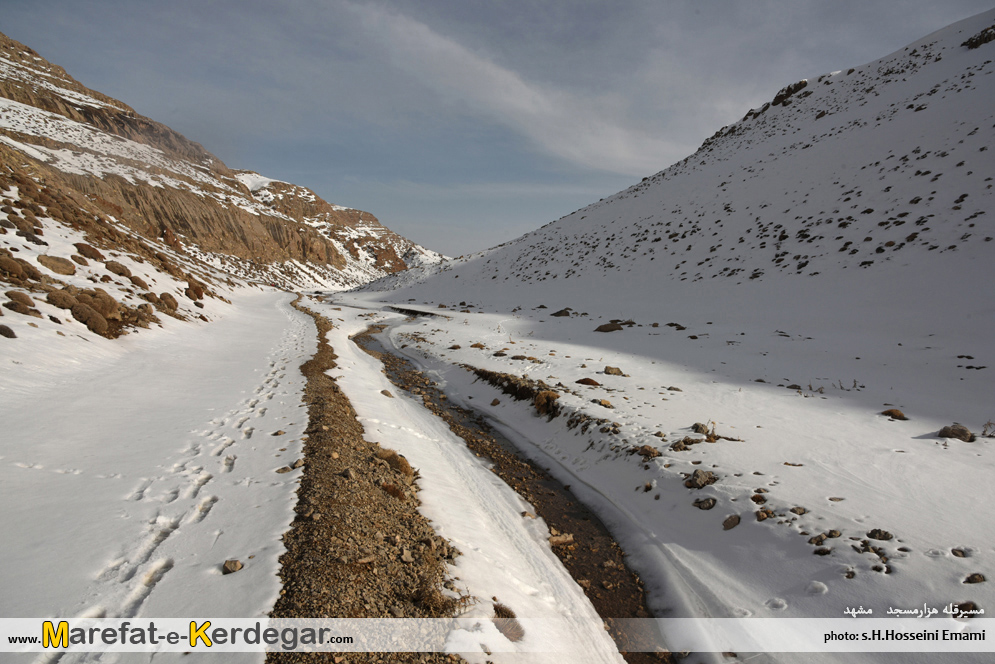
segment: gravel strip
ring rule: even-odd
[[[283,537],[287,551],[281,558],[283,590],[270,616],[277,618],[378,618],[389,617],[424,618],[453,616],[470,598],[458,599],[441,589],[448,580],[446,564],[460,554],[447,540],[435,534],[428,521],[418,512],[417,473],[397,455],[363,439],[363,430],[349,401],[326,371],[335,367],[336,355],[324,338],[332,323],[301,305],[300,298],[293,305],[314,318],[318,331],[318,352],[300,368],[307,379],[305,395],[309,416],[295,519]],[[267,663],[326,662],[353,664],[360,662],[401,662],[450,663],[464,661],[457,656],[438,653],[292,653],[268,653]]]

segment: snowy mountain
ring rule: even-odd
[[[890,607],[995,605],[995,596],[982,571],[991,567],[993,529],[978,511],[995,499],[988,477],[995,468],[990,373],[995,365],[995,305],[989,289],[995,278],[995,154],[995,10],[946,27],[872,63],[797,81],[707,140],[695,154],[620,192],[499,247],[455,261],[385,277],[337,300],[381,311],[385,341],[445,384],[449,398],[483,413],[609,522],[650,590],[658,615],[728,617],[843,617],[845,607],[863,605],[882,618]],[[511,380],[538,380],[557,393],[558,417],[539,416],[530,401],[515,402]],[[385,305],[436,315],[403,321]],[[956,422],[975,434],[956,437]]]
[[[446,599],[464,599],[469,628],[452,630],[450,644],[467,662],[497,662],[622,661],[594,606],[618,589],[607,575],[631,567],[646,588],[646,606],[659,618],[819,618],[844,618],[855,606],[878,617],[936,607],[929,629],[964,630],[964,612],[994,610],[992,522],[995,414],[989,375],[995,365],[992,191],[995,174],[995,10],[945,28],[873,63],[796,82],[712,137],[692,156],[618,193],[502,246],[451,261],[391,233],[367,213],[327,203],[308,189],[224,165],[198,145],[81,84],[15,41],[0,42],[0,277],[6,289],[0,312],[0,409],[5,415],[0,472],[6,617],[268,616],[281,597],[332,616],[331,602],[347,596],[357,617],[404,616],[431,596],[405,570],[446,550]],[[929,653],[917,642],[906,652],[764,652],[698,643],[693,661],[850,662],[985,662],[984,652]],[[488,427],[533,464],[506,455],[507,467],[548,471],[530,495],[468,443]],[[311,317],[259,281],[330,291],[301,299],[326,320],[317,341]],[[616,540],[600,549],[554,517],[590,522],[589,508]],[[287,582],[281,562],[301,554],[308,553],[301,582]],[[409,527],[415,485],[432,537]],[[524,622],[524,639],[512,643],[492,618]],[[420,370],[386,369],[376,344]],[[540,500],[555,483],[566,498],[558,515]],[[564,562],[573,557],[590,565],[586,577],[572,576]],[[325,383],[317,393],[298,370],[305,363]],[[104,656],[71,652],[61,662],[94,661]],[[437,417],[444,404],[457,414],[456,426]],[[373,346],[368,354],[353,341],[366,330]],[[673,632],[664,643],[671,651],[686,648]],[[125,653],[117,661],[147,661],[148,653]],[[545,632],[527,620],[559,621]],[[378,518],[359,508],[384,507]]]
[[[163,125],[141,116],[127,105],[85,87],[23,45],[0,34],[0,156],[5,174],[24,176],[63,196],[71,213],[111,219],[148,239],[170,238],[168,243],[238,275],[287,287],[347,288],[408,267],[403,257],[416,245],[385,228],[371,214],[328,204],[310,190],[245,171],[232,171],[206,150]],[[442,257],[420,248],[431,261]]]
[[[632,279],[674,281],[728,280],[732,284],[776,274],[833,275],[840,271],[919,261],[927,254],[958,254],[954,262],[991,256],[991,221],[984,219],[992,201],[993,159],[992,53],[984,31],[972,32],[992,18],[984,14],[928,36],[876,62],[789,84],[759,109],[749,110],[741,121],[720,129],[693,155],[635,185],[470,261],[466,277],[534,284],[582,278],[606,279],[617,285]]]

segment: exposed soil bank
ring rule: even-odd
[[[335,367],[336,356],[324,337],[333,324],[300,304],[300,297],[293,306],[314,318],[318,332],[318,351],[301,369],[307,380],[305,395],[309,416],[302,471],[289,468],[284,472],[301,472],[296,517],[284,537],[287,552],[281,557],[283,590],[270,616],[277,618],[371,618],[382,617],[426,618],[452,616],[459,604],[438,591],[446,576],[445,562],[460,554],[447,540],[436,535],[427,521],[417,510],[417,472],[363,437],[363,430],[351,405],[327,371]],[[457,656],[438,653],[295,653],[269,653],[266,662],[330,662],[341,664],[364,662],[413,662],[438,664],[464,660]],[[391,494],[384,486],[395,487]]]
[[[466,442],[470,450],[494,463],[492,471],[535,507],[536,515],[523,514],[523,518],[541,516],[550,527],[554,552],[583,589],[598,613],[605,621],[626,661],[634,664],[672,662],[672,654],[666,653],[624,652],[629,648],[638,649],[640,644],[622,640],[620,631],[612,628],[612,619],[647,618],[652,616],[646,607],[642,581],[625,565],[625,555],[601,521],[574,497],[567,486],[562,485],[540,467],[516,453],[513,444],[490,427],[479,414],[452,404],[433,382],[406,360],[388,352],[372,335],[383,330],[383,326],[373,326],[352,338],[361,348],[382,362],[387,376],[395,386],[421,398],[428,409],[446,422],[452,431]]]

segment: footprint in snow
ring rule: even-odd
[[[764,604],[768,609],[779,611],[785,610],[788,606],[787,601],[782,598],[772,598],[767,600]]]
[[[201,488],[214,477],[210,473],[202,472],[193,483],[190,484],[184,492],[183,497],[186,499],[191,499],[196,498]]]
[[[212,495],[201,500],[196,509],[192,511],[186,519],[186,523],[197,523],[203,520],[208,514],[219,499],[218,497]]]
[[[806,589],[806,593],[810,595],[817,595],[826,594],[828,591],[828,586],[821,582],[815,581],[811,581]]]
[[[147,479],[143,479],[127,498],[127,500],[134,501],[140,501],[144,499],[145,493],[152,483],[152,480]]]
[[[212,449],[211,455],[216,456],[220,456],[225,449],[234,444],[234,440],[228,437],[224,437],[221,442],[222,443],[213,450]]]
[[[121,610],[121,617],[134,617],[145,600],[165,574],[175,565],[171,558],[159,559],[152,564],[126,599]]]

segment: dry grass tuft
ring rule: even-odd
[[[516,642],[521,640],[524,636],[524,629],[521,624],[517,621],[515,612],[510,608],[496,601],[493,607],[495,615],[494,622],[496,627],[509,641]]]
[[[542,415],[548,415],[551,417],[555,417],[558,411],[558,406],[556,402],[560,395],[553,391],[547,389],[536,394],[534,401],[534,405],[538,413]]]
[[[387,449],[381,449],[376,455],[381,459],[387,461],[393,470],[409,477],[413,475],[413,469],[407,459],[399,455],[395,450]]]
[[[380,486],[384,491],[393,497],[403,501],[406,500],[406,496],[403,490],[398,486],[394,484],[390,483],[385,483]]]
[[[447,617],[455,615],[458,609],[466,604],[466,600],[462,597],[458,599],[443,594],[438,587],[438,580],[433,581],[425,579],[419,588],[415,596],[419,604],[426,609],[431,617]]]

